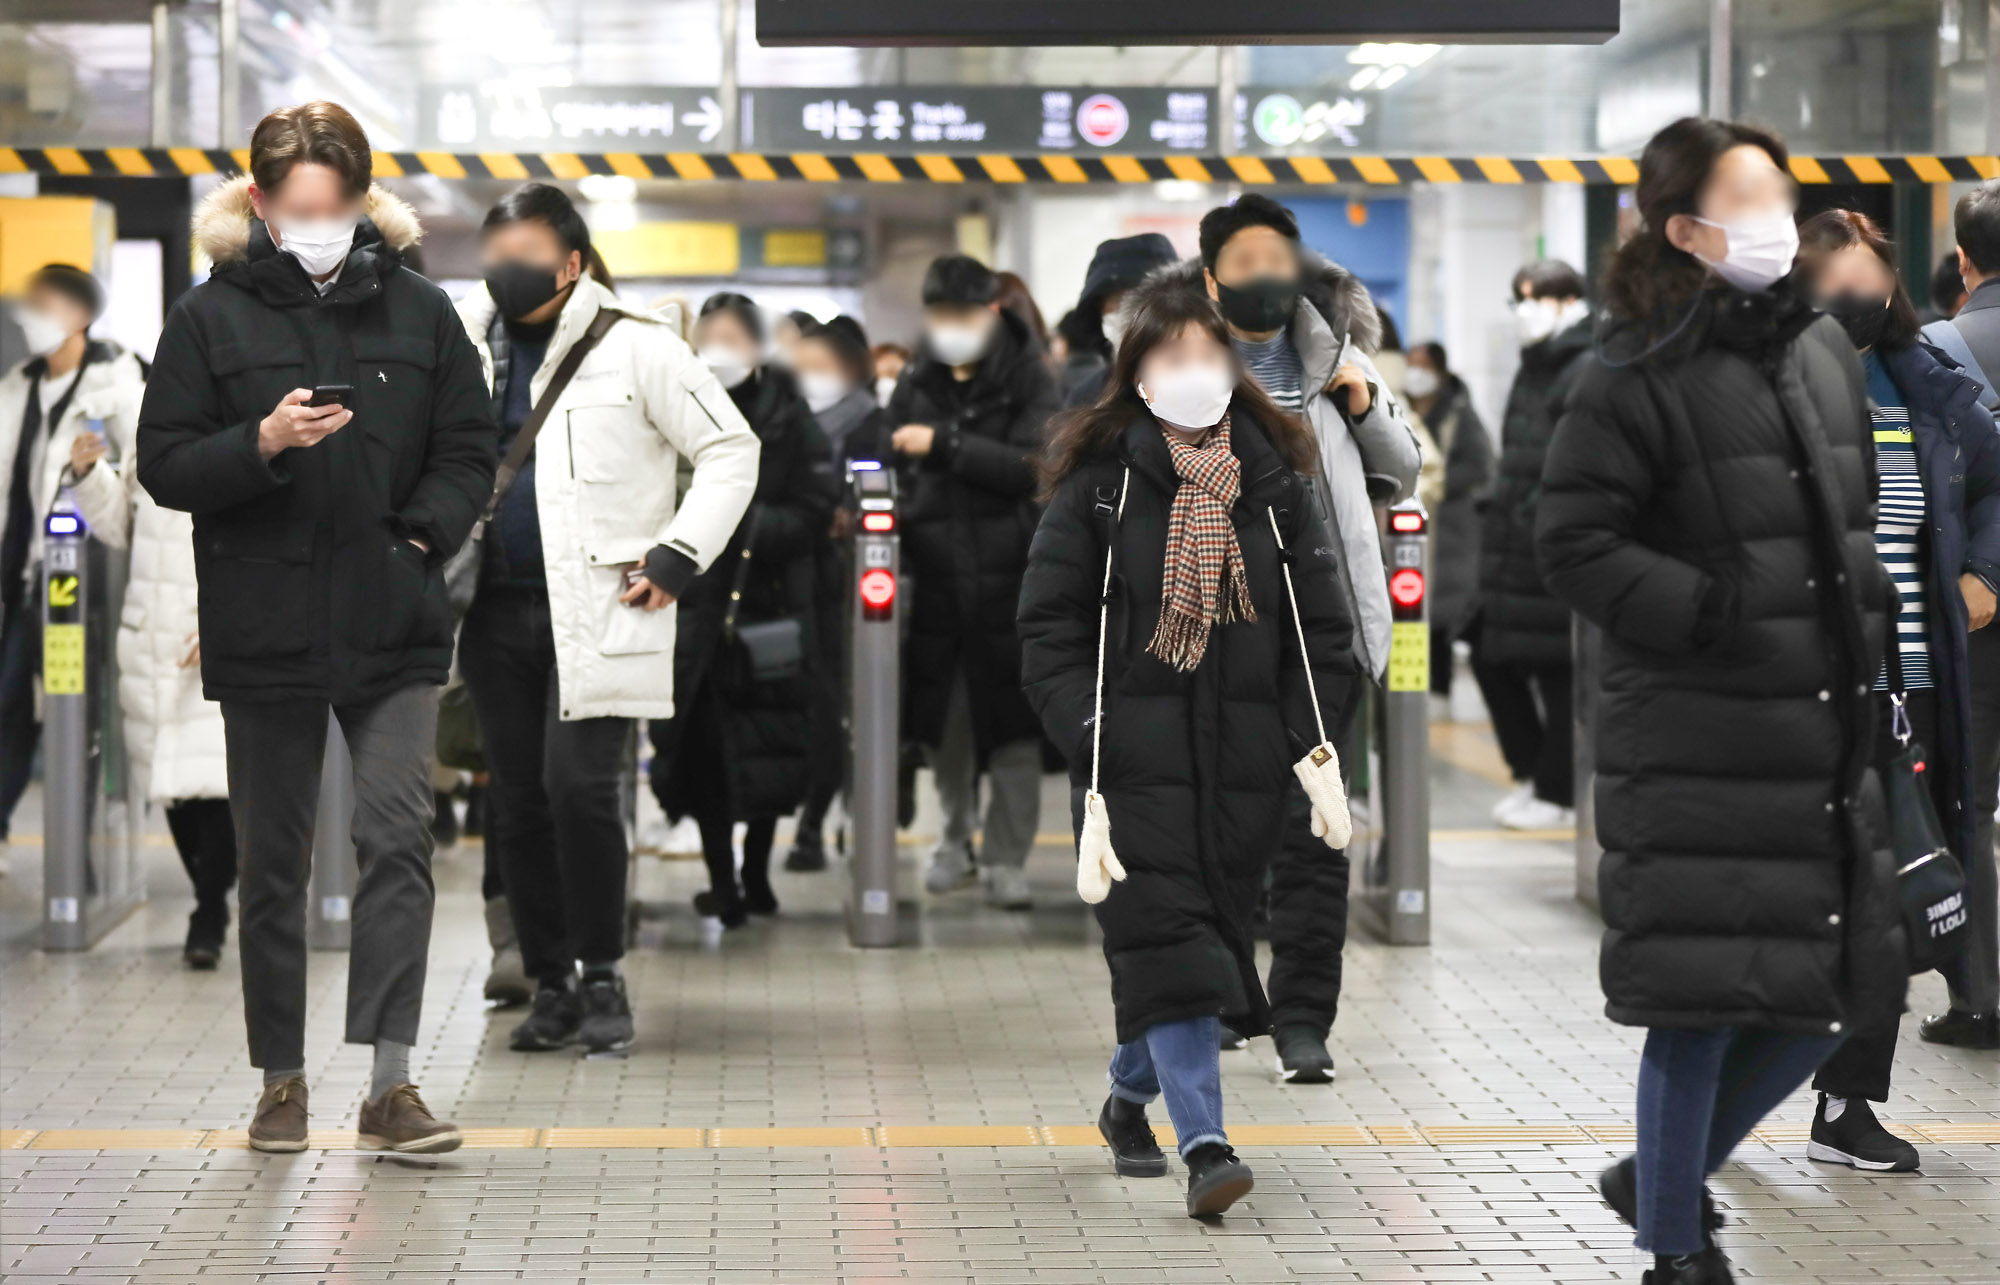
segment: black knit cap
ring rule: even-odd
[[[64,263],[50,263],[36,270],[28,282],[29,288],[47,288],[74,300],[88,311],[93,321],[100,316],[105,305],[105,296],[102,286],[91,273],[73,265]]]
[[[964,254],[947,254],[933,260],[926,272],[922,288],[922,305],[980,306],[992,303],[999,294],[999,282],[995,273],[978,260]]]
[[[1116,291],[1129,289],[1137,285],[1153,270],[1175,262],[1178,257],[1170,240],[1159,232],[1149,232],[1129,237],[1106,240],[1099,244],[1088,268],[1078,307],[1080,311],[1101,316],[1104,297]]]

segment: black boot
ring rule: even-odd
[[[1252,1190],[1255,1183],[1250,1169],[1237,1158],[1231,1148],[1222,1143],[1205,1143],[1191,1150],[1184,1158],[1190,1176],[1185,1206],[1190,1217],[1206,1218],[1219,1216]]]
[[[226,932],[230,917],[226,900],[212,903],[199,904],[190,917],[183,955],[184,962],[188,968],[198,971],[209,971],[217,968],[226,937]]]
[[[704,917],[718,919],[725,929],[741,928],[747,921],[748,913],[742,894],[732,885],[726,891],[710,890],[695,894],[692,902],[695,912]]]
[[[1636,1156],[1628,1156],[1600,1173],[1599,1184],[1600,1195],[1616,1215],[1629,1226],[1636,1227],[1637,1196],[1636,1191]],[[1704,1185],[1701,1202],[1703,1235],[1706,1246],[1714,1245],[1714,1234],[1724,1225],[1725,1219],[1716,1205],[1711,1191]]]
[[[1122,1176],[1144,1177],[1163,1176],[1168,1172],[1167,1161],[1157,1142],[1146,1116],[1145,1105],[1118,1098],[1115,1094],[1107,1097],[1098,1122],[1099,1131],[1111,1148],[1115,1171]]]
[[[1712,1246],[1692,1255],[1682,1256],[1655,1255],[1655,1266],[1644,1273],[1641,1285],[1731,1285],[1734,1279],[1728,1259],[1719,1248]]]
[[[1926,1042],[1979,1050],[2000,1050],[2000,1013],[1974,1013],[1951,1007],[1946,1013],[1926,1017],[1920,1024],[1919,1037]]]
[[[828,863],[827,855],[819,826],[808,826],[802,823],[784,863],[784,868],[791,872],[816,872],[824,870]]]
[[[431,830],[436,848],[441,851],[454,847],[460,839],[460,824],[456,813],[452,794],[444,791],[434,791],[434,813]]]

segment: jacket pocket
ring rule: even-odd
[[[384,569],[377,646],[382,651],[445,647],[451,646],[451,617],[440,564],[405,539],[385,535]]]
[[[305,354],[286,329],[282,335],[274,334],[235,343],[216,344],[210,351],[209,368],[223,395],[228,420],[262,419],[287,395],[305,381]]]
[[[623,565],[592,565],[585,573],[585,584],[595,606],[596,650],[606,656],[670,653],[674,643],[677,606],[670,606],[658,611],[648,611],[619,602],[618,598],[626,590]]]
[[[572,407],[565,412],[566,464],[575,484],[575,508],[579,531],[587,546],[642,541],[649,548],[671,511],[675,483],[673,455],[634,402],[628,401]]]
[[[217,659],[264,659],[301,654],[310,646],[308,618],[312,554],[311,526],[291,530],[282,525],[254,526],[196,533],[199,618],[208,626],[203,629],[203,650]]]

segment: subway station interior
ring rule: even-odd
[[[2000,960],[1995,954],[2000,655],[1982,646],[2000,578],[1999,324],[2000,146],[2000,0],[1411,0],[1405,4],[1087,0],[0,0],[0,515],[0,1282],[242,1282],[1549,1282],[2000,1285]]]

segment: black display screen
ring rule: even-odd
[[[1619,0],[1271,0],[979,0],[758,0],[755,11],[756,35],[761,45],[948,46],[1207,44],[1341,44],[1402,40],[1444,43],[1598,43],[1618,33]]]

